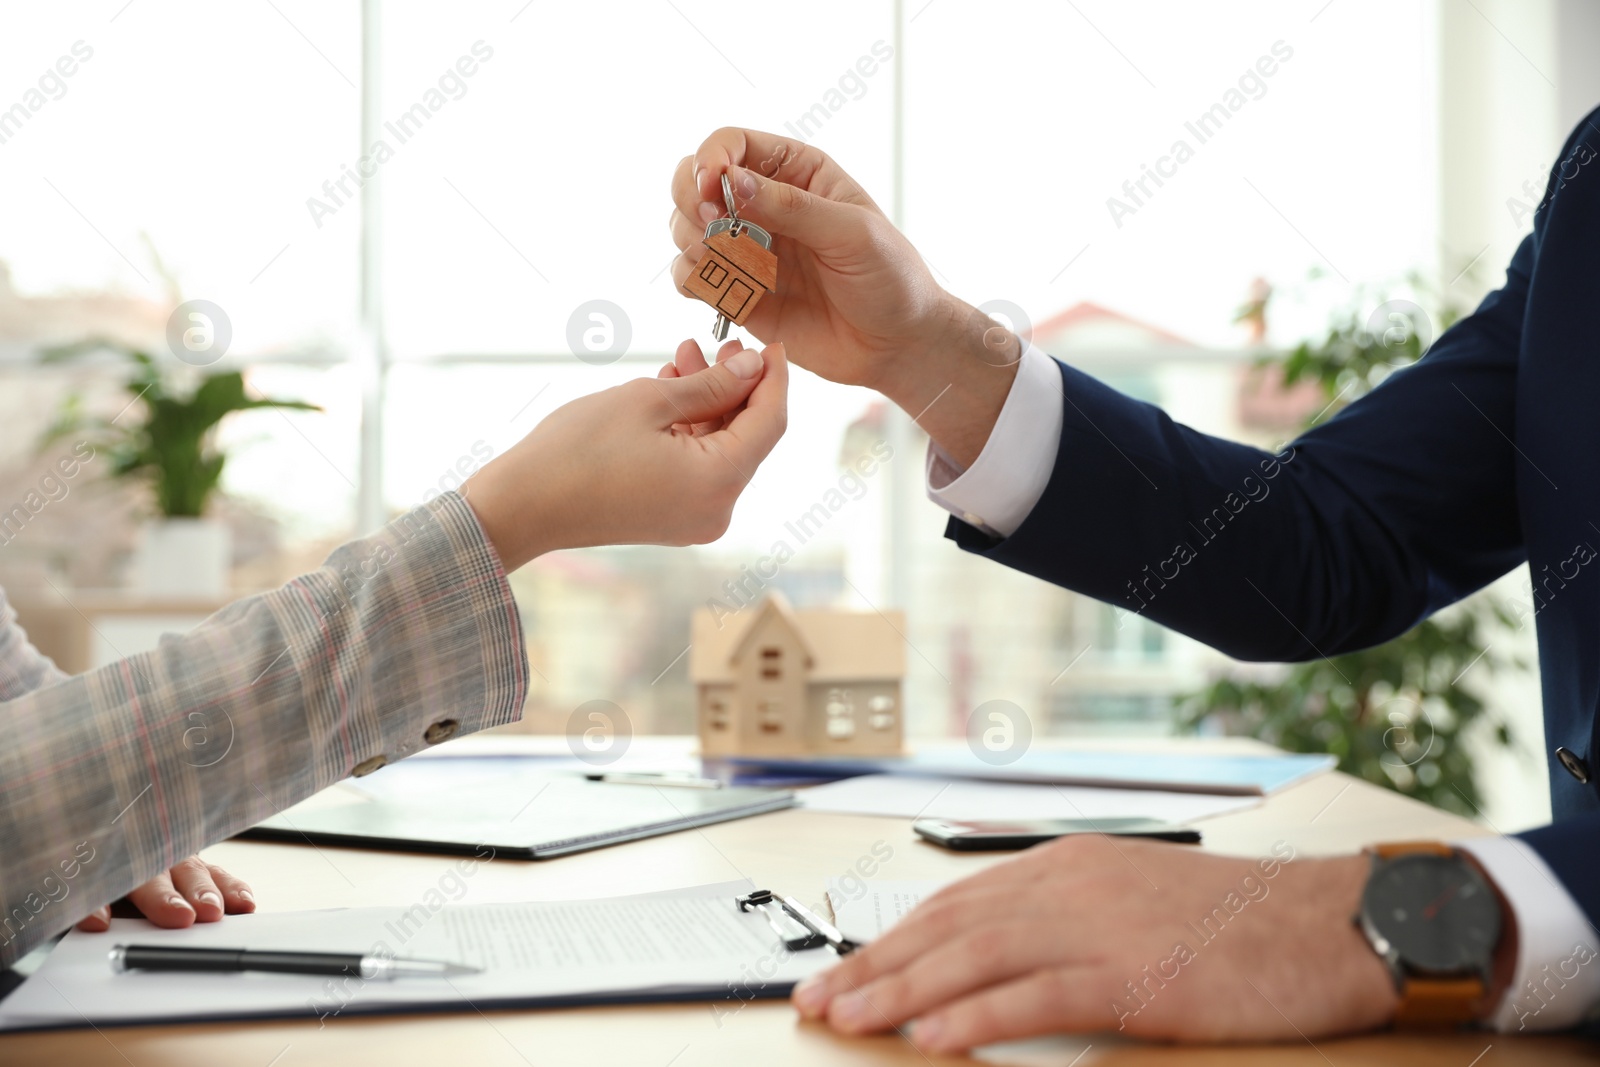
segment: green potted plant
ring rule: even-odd
[[[1479,683],[1498,670],[1523,664],[1494,650],[1494,635],[1517,622],[1511,610],[1483,591],[1386,643],[1369,649],[1293,665],[1278,682],[1226,675],[1177,701],[1178,728],[1250,735],[1293,752],[1334,753],[1340,770],[1462,815],[1477,816],[1483,801],[1468,735],[1480,730],[1491,744],[1513,747],[1509,725],[1480,695]],[[1265,356],[1260,364],[1279,367],[1284,390],[1306,381],[1317,383],[1326,406],[1306,422],[1307,429],[1377,386],[1385,377],[1419,359],[1436,336],[1460,317],[1461,309],[1430,288],[1419,275],[1411,275],[1405,287],[1412,299],[1390,299],[1382,289],[1357,291],[1348,305],[1335,313],[1324,336],[1305,341],[1286,354]],[[1257,340],[1263,335],[1270,292],[1262,287],[1237,318],[1253,326]]]
[[[216,443],[218,424],[235,412],[263,408],[322,410],[302,401],[249,396],[240,371],[209,371],[200,374],[192,389],[177,388],[147,352],[103,341],[90,341],[46,351],[45,362],[56,362],[107,349],[124,357],[132,368],[123,390],[131,397],[126,408],[111,418],[86,413],[81,396],[70,396],[46,436],[47,443],[69,435],[82,437],[109,458],[109,477],[136,480],[150,487],[157,516],[145,524],[134,560],[134,583],[141,591],[155,595],[217,598],[226,594],[232,546],[227,525],[207,515],[207,508],[218,488],[228,455]]]

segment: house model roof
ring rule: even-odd
[[[774,593],[759,603],[718,621],[709,609],[694,612],[689,670],[691,680],[697,683],[734,682],[735,668],[766,620],[774,616],[795,633],[807,654],[808,681],[815,682],[899,681],[905,673],[904,621],[902,612],[866,613],[824,609],[794,610],[782,596]]]

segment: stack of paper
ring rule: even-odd
[[[834,878],[828,881],[827,896],[834,915],[834,924],[846,938],[861,943],[875,940],[914,908],[918,904],[948,883],[928,880],[881,880],[868,883]]]
[[[799,804],[812,810],[867,815],[956,819],[1089,819],[1145,817],[1178,824],[1249,808],[1261,802],[1261,797],[979,781],[972,779],[873,774],[849,778],[800,791]]]
[[[784,996],[800,979],[837,961],[831,950],[787,951],[760,914],[738,910],[736,897],[754,888],[747,882],[731,882],[647,895],[583,901],[367,908],[244,915],[181,930],[158,930],[142,920],[114,920],[108,934],[69,933],[39,970],[0,1005],[0,1030],[140,1021],[303,1016],[317,1018],[356,1013],[569,1005],[644,1000],[725,1000],[730,1011],[753,997]],[[255,973],[207,974],[112,972],[106,953],[118,942],[148,944],[363,953],[458,962],[485,968],[482,973],[451,978],[382,981]]]

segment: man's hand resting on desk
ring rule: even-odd
[[[1045,844],[940,891],[879,939],[794,991],[798,1010],[850,1034],[882,1031],[916,1021],[908,1036],[927,1051],[950,1051],[1051,1032],[1119,1030],[1141,1037],[1184,1041],[1292,1040],[1376,1028],[1390,1019],[1399,1001],[1389,973],[1352,923],[1371,863],[1366,856],[1266,861],[1218,856],[1185,846],[1083,835]],[[1200,933],[1207,918],[1218,935]]]
[[[255,902],[247,883],[218,866],[207,863],[198,856],[193,856],[133,890],[125,899],[126,906],[159,927],[184,928],[196,922],[216,922],[226,914],[243,914],[255,911]],[[80,921],[77,928],[90,932],[108,931],[113,911],[125,902],[114,905],[102,906]]]
[[[684,343],[671,377],[643,378],[572,401],[552,413],[521,441],[474,474],[462,491],[508,571],[545,552],[558,549],[619,544],[689,545],[715,541],[726,529],[739,494],[786,429],[787,365],[782,344],[725,355],[709,369],[692,341]]]
[[[1009,391],[1021,349],[1017,339],[941,289],[915,249],[854,180],[817,148],[756,130],[719,129],[677,167],[672,183],[671,235],[681,253],[671,266],[679,289],[704,252],[702,241],[708,222],[725,214],[721,178],[727,171],[740,215],[772,232],[778,261],[778,290],[762,299],[745,325],[754,335],[768,341],[781,336],[795,362],[835,382],[876,388],[916,418],[959,463],[969,464],[978,456]]]

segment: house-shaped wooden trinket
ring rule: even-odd
[[[781,595],[772,594],[736,615],[719,618],[706,608],[693,617],[690,675],[697,688],[697,711],[701,753],[706,756],[825,755],[892,755],[901,753],[904,734],[902,683],[905,670],[902,614],[793,609]]]
[[[745,224],[736,226],[728,219],[729,226],[708,234],[703,243],[706,251],[683,284],[685,291],[709,304],[732,323],[742,325],[763,295],[776,287],[777,258],[769,249],[770,239],[764,232]]]

